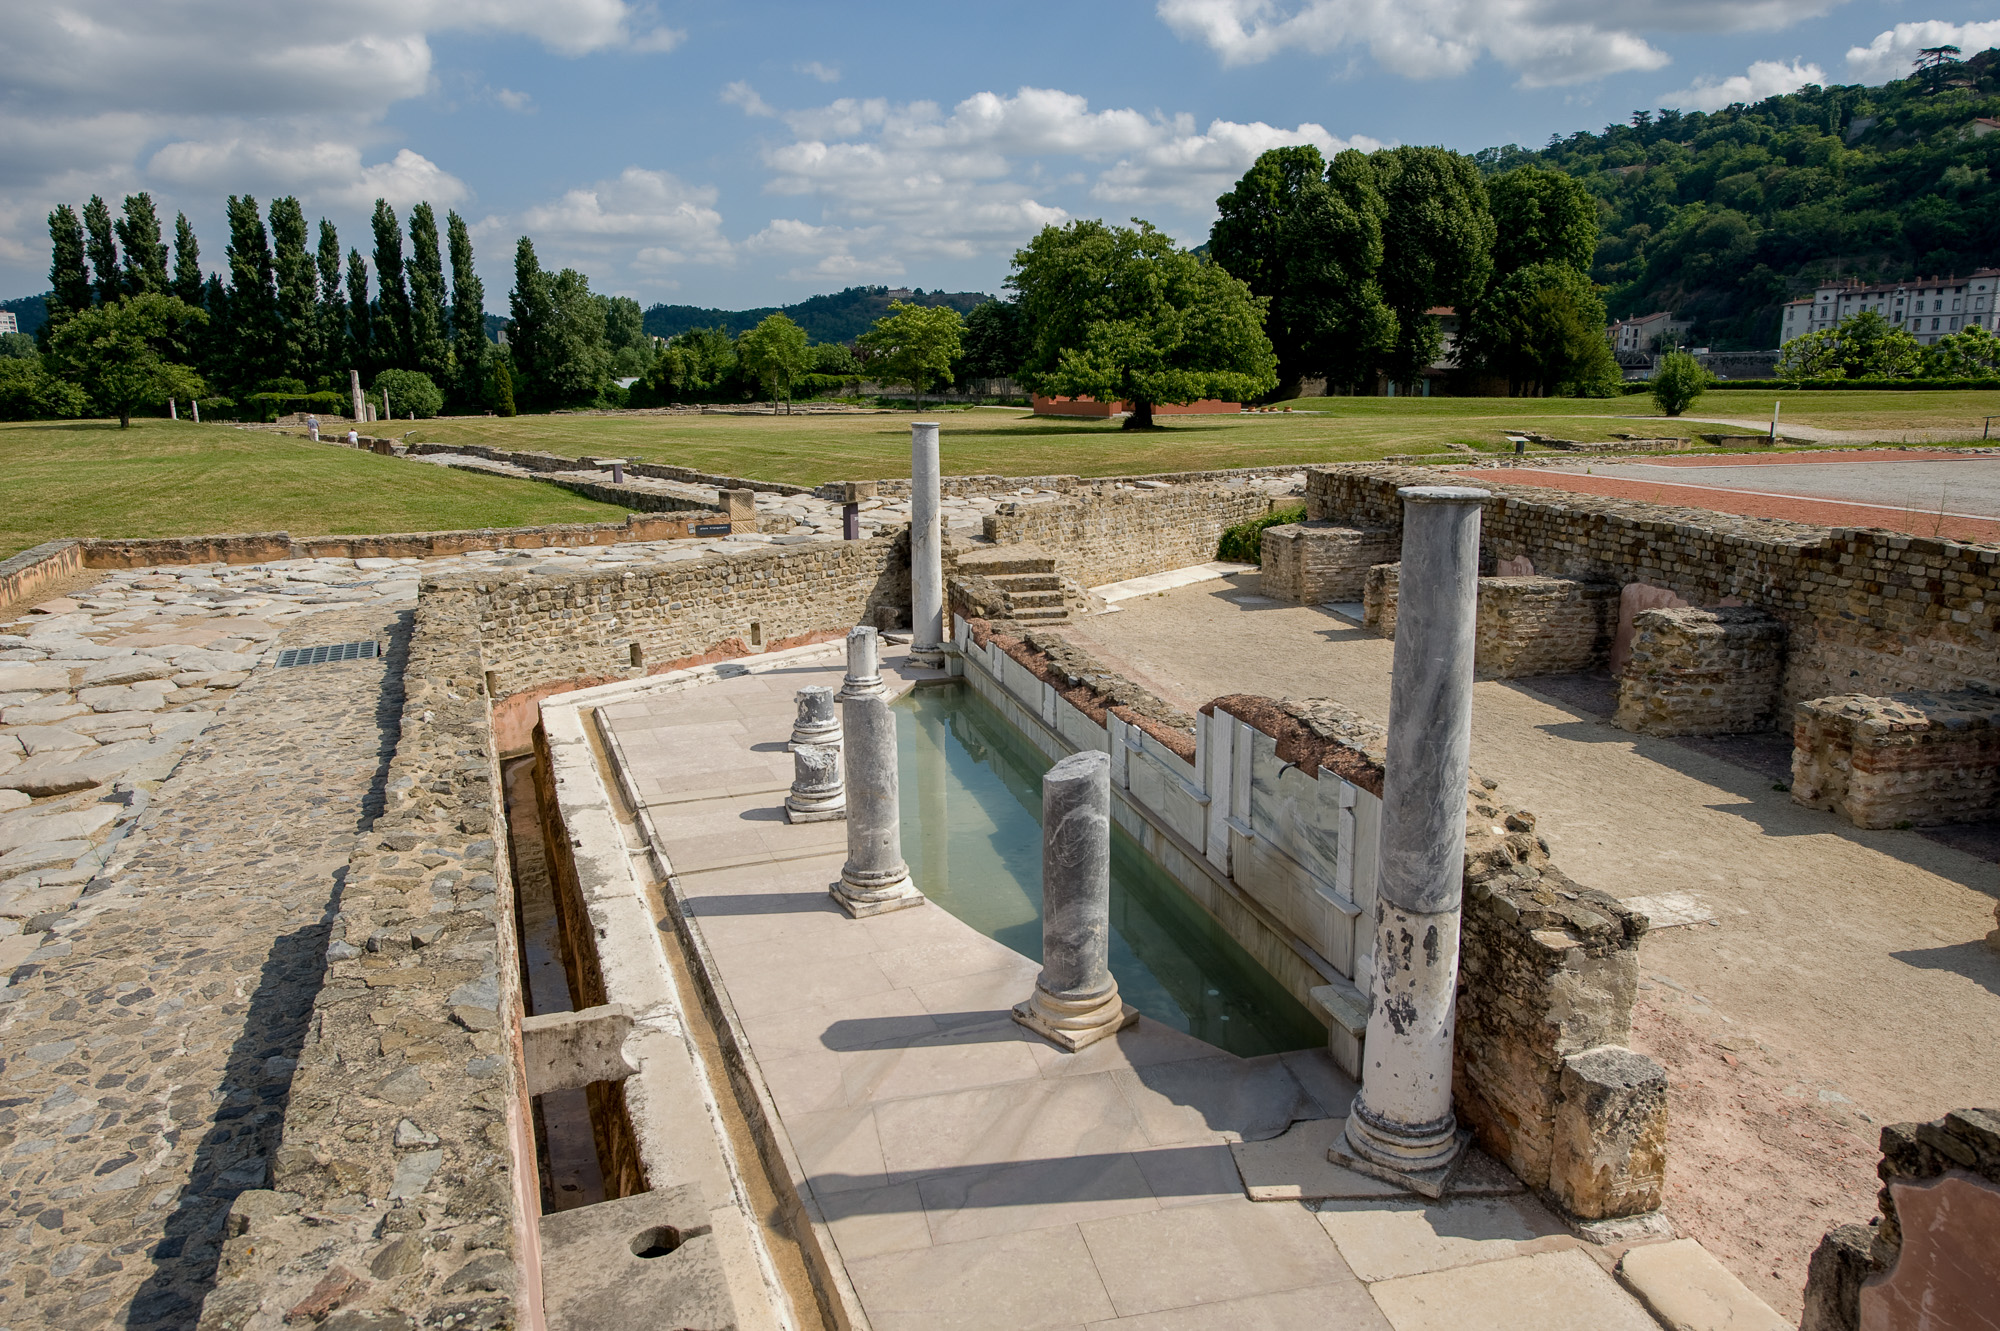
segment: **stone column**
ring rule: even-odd
[[[927,899],[913,884],[901,853],[896,720],[884,695],[863,693],[846,697],[843,708],[848,789],[847,810],[847,858],[838,881],[830,886],[831,894],[852,917],[861,918],[920,905]]]
[[[198,399],[191,399],[191,412],[194,423],[200,423],[199,406]]]
[[[364,397],[360,382],[358,370],[350,369],[350,393],[352,405],[352,414],[354,421],[358,424],[364,420]]]
[[[851,698],[859,696],[887,696],[879,669],[879,634],[873,627],[862,625],[852,629],[847,636],[847,668],[842,687],[835,700],[844,703]]]
[[[178,421],[177,407],[177,403],[176,399],[170,397],[169,401],[170,415],[171,420]]]
[[[1108,970],[1110,809],[1109,756],[1105,752],[1087,749],[1058,761],[1043,778],[1043,964],[1032,998],[1013,1009],[1015,1019],[1072,1054],[1137,1021],[1137,1011],[1122,1003],[1116,981]]]
[[[1469,761],[1480,507],[1488,492],[1466,487],[1404,487],[1405,516],[1384,785],[1372,1001],[1363,1056],[1362,1088],[1350,1110],[1343,1137],[1328,1152],[1333,1161],[1432,1198],[1442,1196],[1463,1160],[1470,1134],[1459,1130],[1452,1108],[1453,1035]]]
[[[941,555],[939,426],[935,423],[918,422],[912,425],[912,491],[910,552],[912,592],[912,632],[911,655],[924,664],[934,666],[942,663],[944,594]]]
[[[841,724],[835,701],[835,690],[829,686],[815,685],[800,689],[795,696],[797,714],[789,743],[795,748],[803,744],[820,745],[839,749],[842,737]]]
[[[394,419],[390,404],[390,397],[386,387],[381,390],[382,406],[382,413],[381,420],[390,421]]]
[[[792,747],[795,767],[795,778],[785,802],[787,821],[794,824],[842,819],[846,817],[845,791],[841,773],[841,750],[836,746],[796,742]]]

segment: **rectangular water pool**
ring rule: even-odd
[[[1041,851],[1042,777],[1052,763],[971,688],[954,685],[919,688],[897,702],[902,848],[916,884],[933,902],[989,937],[1039,962],[1042,955]],[[1131,838],[1114,824],[1112,833],[1110,966],[1125,1001],[1147,1017],[1244,1057],[1324,1046],[1326,1029],[1207,915]]]

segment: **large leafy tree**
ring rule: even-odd
[[[738,356],[747,371],[766,387],[774,402],[782,396],[789,411],[793,382],[810,367],[811,358],[806,331],[783,313],[773,313],[740,336],[737,343]]]
[[[1791,339],[1780,350],[1778,375],[1787,379],[1900,378],[1915,375],[1923,365],[1923,348],[1908,331],[1871,310],[1849,317],[1833,327]]]
[[[289,196],[272,201],[269,212],[276,291],[278,342],[274,358],[280,376],[302,380],[317,374],[321,362],[318,299],[318,271],[313,253],[308,248],[308,226],[298,199]]]
[[[490,342],[486,333],[483,284],[476,271],[473,248],[466,223],[455,211],[448,213],[447,230],[452,280],[451,318],[458,401],[470,408],[484,401],[491,378],[488,368]]]
[[[231,195],[226,207],[230,233],[227,257],[230,278],[226,322],[222,328],[226,341],[220,357],[225,374],[239,391],[252,391],[264,380],[286,374],[280,353],[275,269],[265,225],[254,197]]]
[[[1209,256],[1268,302],[1265,329],[1277,356],[1279,381],[1288,385],[1319,368],[1305,365],[1305,345],[1309,328],[1320,321],[1312,294],[1299,291],[1289,260],[1301,250],[1298,225],[1308,194],[1322,188],[1327,165],[1316,147],[1302,145],[1266,150],[1229,192],[1217,199],[1218,217],[1209,235]],[[1301,256],[1317,268],[1312,254]]]
[[[646,373],[655,358],[651,339],[644,331],[642,310],[637,301],[628,296],[600,297],[604,307],[606,345],[612,357],[613,372],[616,377],[635,377]]]
[[[1154,406],[1217,398],[1250,401],[1275,386],[1276,358],[1263,328],[1265,302],[1218,265],[1183,250],[1150,223],[1136,220],[1130,229],[1087,219],[1044,229],[1015,255],[1008,285],[1018,293],[1031,336],[1020,378],[1031,391],[1131,403],[1125,429],[1151,427]]]
[[[948,306],[924,306],[893,300],[888,314],[876,320],[872,328],[857,339],[857,344],[874,354],[868,362],[869,371],[890,382],[910,383],[920,408],[927,387],[953,382],[951,366],[961,353],[964,321],[956,309]]]
[[[1021,308],[1013,302],[985,301],[966,314],[962,345],[961,370],[969,378],[1011,378],[1019,367],[1026,348]],[[823,373],[848,373],[844,370],[822,370]]]
[[[129,428],[133,408],[165,402],[169,397],[195,397],[204,389],[194,369],[167,359],[170,352],[184,337],[187,326],[203,322],[207,316],[190,305],[164,294],[143,294],[76,313],[52,335],[50,353],[56,368],[83,387],[99,407],[119,416],[121,427]]]
[[[435,383],[448,382],[450,369],[445,277],[435,216],[431,205],[425,201],[412,207],[409,220],[411,247],[408,275],[411,334],[409,366],[428,376]]]
[[[395,213],[385,200],[377,199],[371,222],[374,238],[374,273],[378,293],[373,332],[375,360],[378,365],[386,367],[409,367],[412,354],[412,308],[406,285],[402,238]]]
[[[1617,391],[1622,376],[1604,335],[1604,304],[1585,273],[1565,263],[1546,261],[1521,266],[1494,284],[1481,303],[1477,323],[1482,362],[1490,371],[1507,377],[1512,394],[1608,396]]]
[[[569,268],[553,275],[541,269],[531,240],[522,236],[517,245],[515,285],[510,295],[511,318],[508,331],[515,397],[543,406],[562,406],[596,399],[609,377],[610,355],[605,343],[605,315],[585,276]]]
[[[1293,368],[1297,374],[1324,376],[1329,386],[1362,389],[1394,347],[1397,322],[1384,297],[1379,274],[1383,256],[1382,221],[1384,207],[1368,157],[1350,149],[1335,156],[1323,180],[1306,184],[1280,233],[1280,248],[1285,281],[1284,329],[1294,348]]]
[[[113,218],[102,196],[93,195],[83,208],[83,224],[86,234],[86,248],[93,275],[93,284],[97,303],[102,304],[116,300],[122,291],[121,266],[115,240]]]
[[[52,297],[49,303],[50,322],[55,325],[74,313],[89,307],[92,301],[90,278],[86,263],[86,241],[84,228],[74,208],[68,204],[63,204],[51,211],[48,218],[51,241],[51,261],[50,274]]]
[[[164,293],[168,290],[167,249],[162,240],[161,227],[154,201],[149,193],[141,192],[123,199],[123,215],[115,225],[116,236],[123,252],[123,288],[128,294]]]
[[[1564,173],[1530,164],[1489,179],[1486,188],[1494,226],[1493,267],[1496,278],[1531,264],[1549,262],[1564,264],[1580,272],[1588,272],[1595,253],[1599,228],[1599,204],[1583,183]]]
[[[2000,374],[2000,338],[1980,325],[1973,325],[1960,332],[1944,336],[1924,350],[1921,373],[1933,378],[1989,378]]]
[[[1431,310],[1440,307],[1471,310],[1485,290],[1491,271],[1495,229],[1480,171],[1471,157],[1442,148],[1408,146],[1381,150],[1372,157],[1383,206],[1383,260],[1380,272],[1384,298],[1397,317],[1397,332],[1386,368],[1397,382],[1415,382],[1438,358],[1442,336]]]

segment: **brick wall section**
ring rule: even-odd
[[[1372,565],[1365,575],[1363,597],[1364,614],[1363,619],[1364,626],[1374,628],[1381,636],[1393,639],[1396,625],[1396,612],[1400,573],[1400,562]]]
[[[201,1331],[275,1325],[277,1311],[258,1315],[267,1288],[323,1272],[320,1289],[348,1325],[390,1328],[510,1326],[528,1322],[523,1304],[538,1297],[538,1259],[530,1225],[540,1209],[533,1174],[534,1151],[517,1046],[520,999],[511,882],[500,847],[500,778],[488,727],[471,597],[429,594],[419,604],[406,667],[400,737],[388,771],[387,806],[352,859],[333,926],[325,976],[293,1079],[269,1188],[242,1193],[231,1212],[216,1289],[205,1302]]]
[[[765,548],[608,573],[569,574],[487,573],[450,575],[423,583],[423,592],[465,592],[471,595],[496,698],[560,681],[634,678],[701,661],[770,650],[843,633],[859,622],[894,628],[908,621],[907,531],[871,540]],[[635,666],[630,650],[636,642],[642,655]]]
[[[1477,482],[1495,496],[1484,505],[1482,547],[1485,560],[1526,555],[1544,573],[1652,584],[1670,589],[1694,605],[1715,605],[1730,597],[1775,616],[1787,630],[1785,703],[1847,691],[1887,693],[1916,688],[1951,692],[1976,681],[2000,688],[2000,632],[1992,609],[2000,596],[2000,546],[1954,542],[1865,529],[1835,529],[1580,494],[1551,498],[1549,492],[1482,479]],[[1434,471],[1360,465],[1315,469],[1307,475],[1307,517],[1357,526],[1401,527],[1400,485],[1435,483]]]
[[[1395,534],[1386,530],[1344,527],[1329,523],[1286,523],[1266,528],[1261,537],[1261,589],[1265,595],[1302,604],[1361,601],[1369,567],[1398,557],[1399,549]]]
[[[1711,735],[1745,733],[1769,728],[1774,715],[1783,671],[1784,626],[1771,616],[1746,606],[1711,610],[1683,608],[1645,610],[1635,616],[1631,654],[1620,672],[1615,725],[1631,732],[1658,735]]]
[[[1478,579],[1475,636],[1475,669],[1481,678],[1516,678],[1587,671],[1603,666],[1616,620],[1618,587],[1607,582],[1538,575],[1522,577],[1483,577]],[[1364,624],[1393,639],[1396,620],[1400,563],[1373,566],[1368,572],[1363,596]]]
[[[1915,692],[1880,697],[1848,693],[1801,703],[1795,711],[1792,799],[1808,807],[1836,810],[1857,827],[1878,828],[1976,821],[2000,814],[2000,697],[1982,692],[1943,694]]]
[[[1005,504],[984,519],[985,538],[1000,544],[1034,543],[1056,555],[1062,572],[1092,586],[1212,561],[1223,529],[1272,511],[1270,496],[1222,486],[1188,486],[1167,489],[1080,494],[1058,501],[1030,504]]]

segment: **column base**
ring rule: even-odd
[[[844,821],[847,817],[844,798],[823,804],[795,804],[789,796],[785,803],[786,820],[790,824],[797,824],[830,821]]]
[[[796,728],[792,731],[787,745],[789,749],[805,744],[834,748],[842,747],[843,734],[840,726],[836,725],[822,730],[812,731]]]
[[[1034,996],[1012,1009],[1013,1019],[1067,1052],[1075,1053],[1136,1023],[1140,1017],[1136,1009],[1122,1002],[1115,988],[1107,998],[1088,1004],[1070,1003],[1048,994],[1038,987]]]
[[[1381,1163],[1355,1150],[1347,1134],[1353,1131],[1354,1120],[1350,1113],[1348,1128],[1327,1151],[1329,1161],[1357,1173],[1386,1182],[1421,1196],[1435,1200],[1447,1195],[1470,1154],[1471,1131],[1462,1129],[1454,1132],[1446,1154],[1434,1163],[1418,1163],[1399,1165]]]
[[[928,900],[906,876],[899,880],[879,887],[860,888],[841,880],[830,885],[830,894],[852,918],[865,918],[922,905]]]

